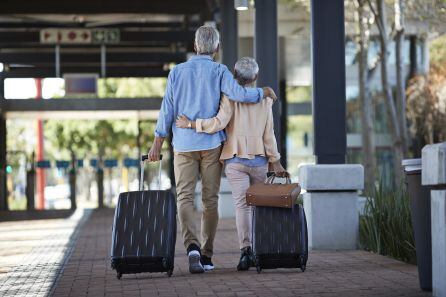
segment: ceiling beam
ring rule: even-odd
[[[149,119],[156,120],[158,117],[158,112],[161,106],[162,98],[112,98],[90,99],[61,99],[39,100],[8,99],[0,101],[0,108],[7,119],[19,119],[23,118],[30,119],[65,120],[71,119],[74,120],[98,120],[103,119],[107,120],[132,119]]]
[[[206,4],[206,0],[156,0],[128,0],[124,1],[120,0],[90,0],[86,1],[72,0],[40,0],[36,1],[22,0],[2,0],[2,6],[1,10],[3,14],[95,14],[118,13],[122,14],[127,13],[151,13],[174,14],[196,14],[208,9]]]
[[[39,100],[8,99],[3,101],[1,108],[3,111],[10,112],[24,111],[25,112],[54,111],[117,111],[134,110],[138,111],[147,110],[159,110],[161,104],[162,98],[157,97],[153,98],[117,98],[85,99],[61,99]]]
[[[116,51],[130,51],[133,49],[138,51],[147,50],[147,52],[154,51],[168,51],[168,52],[172,50],[172,43],[168,42],[159,42],[155,43],[137,42],[127,43],[123,44],[122,42],[117,44],[107,44],[106,47],[108,49],[112,49]],[[0,39],[0,50],[3,52],[15,52],[13,51],[22,52],[28,50],[55,50],[55,44],[30,43],[16,44],[2,44]],[[64,44],[60,46],[62,51],[66,49],[80,50],[87,49],[89,50],[94,49],[100,50],[100,44]]]
[[[107,63],[122,62],[146,62],[169,63],[180,63],[186,61],[186,53],[169,53],[165,52],[151,53],[143,52],[137,51],[139,52],[123,52],[119,53],[115,52],[110,52],[106,53],[106,59]],[[4,53],[0,52],[0,63],[9,64],[30,64],[39,63],[54,64],[55,60],[55,53],[45,52]],[[97,63],[101,61],[101,56],[100,52],[95,53],[83,52],[72,52],[68,53],[61,52],[60,57],[60,62],[63,66],[64,63]]]
[[[137,21],[133,22],[125,22],[109,24],[102,24],[94,25],[94,22],[85,22],[81,23],[71,22],[50,22],[46,21],[32,22],[23,22],[0,22],[0,29],[42,29],[54,27],[69,28],[159,28],[182,29],[184,26],[184,22],[141,22]],[[193,22],[195,23],[189,23],[189,26],[196,27],[200,24]]]
[[[106,77],[167,77],[169,72],[168,70],[164,70],[161,68],[139,67],[106,67]],[[15,68],[11,70],[0,73],[0,77],[5,78],[47,78],[56,77],[56,72],[54,67],[52,68],[22,67],[24,68]],[[61,67],[61,76],[70,73],[101,73],[101,69],[99,65],[98,67]]]

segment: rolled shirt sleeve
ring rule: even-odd
[[[263,88],[252,88],[242,87],[234,78],[232,73],[228,69],[225,65],[221,65],[223,71],[221,85],[221,91],[226,95],[232,100],[240,102],[249,103],[256,103],[260,102],[263,98]]]
[[[172,69],[168,77],[167,81],[165,94],[163,98],[155,131],[155,137],[167,137],[170,133],[172,126],[174,118],[173,97],[173,86],[172,88],[174,77],[174,69]]]
[[[219,111],[215,117],[207,119],[196,119],[196,132],[206,133],[210,134],[215,133],[222,130],[227,126],[229,122],[232,117],[234,109],[234,103],[229,100],[227,96],[223,95],[220,102],[220,106]]]

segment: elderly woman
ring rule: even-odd
[[[231,185],[236,213],[236,222],[241,255],[237,270],[248,270],[252,261],[252,240],[251,236],[252,222],[252,208],[246,204],[245,194],[249,186],[255,183],[261,183],[265,181],[269,162],[276,174],[283,174],[285,171],[281,165],[273,128],[272,99],[264,100],[257,104],[241,103],[230,100],[224,94],[221,99],[219,112],[215,117],[207,119],[199,119],[192,121],[184,116],[179,116],[175,125],[180,128],[189,128],[196,129],[196,132],[213,133],[225,129],[227,135],[227,139],[223,147],[220,160],[225,163],[225,173]],[[253,86],[256,80],[259,69],[257,62],[251,57],[243,57],[235,63],[234,77],[241,86],[248,87]]]

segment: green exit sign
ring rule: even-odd
[[[92,30],[92,42],[95,43],[118,43],[120,40],[120,33],[119,29],[96,29]]]

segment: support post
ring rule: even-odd
[[[7,133],[6,128],[6,120],[4,116],[3,112],[0,112],[0,210],[8,210],[7,191],[7,187],[6,178],[7,180],[6,170],[7,164],[6,159],[7,147],[6,143],[7,139],[6,134]]]
[[[76,176],[77,166],[76,162],[77,162],[76,158],[74,154],[72,154],[71,159],[71,167],[69,171],[69,177],[70,195],[71,209],[74,210],[77,208],[76,197]]]
[[[344,164],[346,152],[346,112],[345,79],[345,43],[344,20],[344,0],[311,0],[312,51],[313,87],[313,115],[314,137],[314,152],[317,164]]]
[[[45,168],[37,168],[36,172],[37,190],[37,209],[41,210],[44,209],[45,204],[45,200],[44,191],[46,182],[45,173]],[[40,118],[37,121],[37,146],[36,153],[37,161],[41,161],[44,160],[44,149],[43,126],[43,122]],[[38,78],[35,79],[37,95],[36,93],[36,100],[42,100],[42,79]]]
[[[55,76],[57,77],[61,77],[61,73],[60,68],[61,70],[60,63],[60,46],[58,43],[55,47]]]
[[[2,108],[4,105],[4,79],[0,74],[0,101],[1,99],[0,106],[0,210],[8,210],[7,191],[7,187],[6,178],[7,180],[6,172],[6,168],[7,164],[6,160],[7,146],[7,137],[6,120],[4,115],[4,111]]]
[[[278,139],[278,142],[282,143],[281,152],[280,150],[281,158],[281,163],[284,168],[287,168],[287,162],[288,164],[287,155],[287,148],[286,144],[288,117],[288,106],[286,94],[286,81],[287,80],[283,79],[280,81],[279,96],[279,97],[282,103],[282,107],[281,112],[282,115],[280,119],[281,122],[280,127],[281,125],[281,130],[280,134],[282,139]]]
[[[26,186],[25,191],[27,203],[27,207],[26,210],[31,211],[35,209],[35,170],[36,169],[32,168],[26,172]]]
[[[35,160],[35,156],[34,151],[31,156],[30,165],[30,166],[26,173],[26,188],[25,190],[26,194],[27,206],[27,210],[30,211],[35,209],[35,187],[36,179]]]
[[[97,165],[99,166],[97,169],[97,183],[98,201],[98,208],[103,208],[104,206],[104,170],[102,169],[102,165]]]
[[[238,58],[238,27],[237,12],[234,8],[234,0],[220,0],[221,18],[221,41],[222,51],[222,63],[226,65],[228,69],[232,71],[236,62]]]
[[[279,95],[278,50],[278,33],[277,0],[255,0],[255,35],[254,48],[255,56],[260,68],[257,84],[259,87],[270,86]],[[278,140],[282,139],[281,134],[282,101],[279,100],[273,104],[274,124],[274,130],[276,138]],[[282,143],[277,141],[278,149],[282,152]]]
[[[434,188],[431,192],[431,227],[432,249],[432,296],[446,296],[446,284],[445,280],[446,274],[446,190],[446,142],[428,145],[422,149],[422,184],[425,186],[431,186]]]
[[[101,76],[102,78],[106,78],[106,48],[105,44],[102,44],[101,47]]]
[[[417,43],[418,45],[417,36],[412,34],[409,38],[410,42],[410,48],[409,46],[410,51],[409,58],[410,56],[409,74],[407,78],[407,80],[409,80],[415,76],[418,72],[418,68],[417,49]]]

